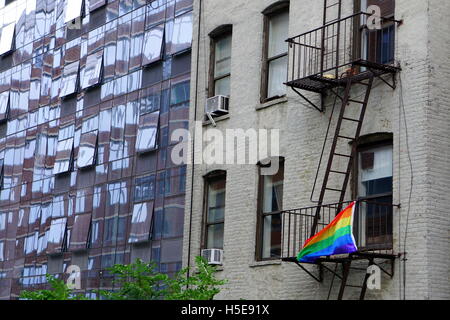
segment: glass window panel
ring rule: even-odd
[[[283,190],[284,168],[283,164],[281,163],[278,171],[275,175],[269,176],[260,176],[263,182],[262,206],[262,249],[261,256],[263,259],[270,258],[279,257],[281,248],[281,214],[270,214],[282,211]]]
[[[287,52],[287,43],[284,41],[288,38],[289,16],[289,12],[284,12],[270,18],[269,25],[269,35],[268,54],[268,58],[271,58]]]
[[[165,207],[164,209],[163,238],[170,238],[179,237],[183,235],[184,211],[183,209],[184,207],[182,203],[180,204],[171,204]]]
[[[5,241],[0,241],[0,262],[6,261],[5,260],[5,253],[4,255],[5,249]]]
[[[392,146],[386,146],[384,147],[376,148],[366,151],[360,153],[359,158],[359,196],[369,196],[386,193],[392,193],[393,155]]]
[[[57,147],[57,152],[55,161],[55,165],[53,170],[53,174],[59,174],[65,172],[67,172],[71,169],[71,165],[73,153],[73,143],[74,139],[70,137],[70,139],[59,141]]]
[[[153,113],[144,115],[140,117],[140,121],[139,125],[137,138],[136,143],[136,150],[138,153],[142,153],[146,152],[151,151],[157,148],[156,142],[157,140],[157,135],[159,119],[159,111]]]
[[[86,61],[86,65],[81,71],[81,84],[82,90],[92,86],[99,84],[101,80],[101,75],[103,67],[103,49],[97,52],[88,56]]]
[[[143,62],[142,60],[143,65],[147,65],[154,62],[159,61],[161,58],[163,38],[164,38],[164,25],[160,25],[149,30],[145,33],[144,40],[144,45],[142,53],[143,57],[142,56]]]
[[[135,202],[139,202],[154,199],[155,189],[155,175],[151,175],[149,176],[138,178],[136,178],[135,183],[135,187],[134,200]]]
[[[283,84],[287,81],[287,68],[288,58],[289,57],[286,56],[273,60],[269,62],[268,88],[268,96],[269,98],[278,96],[282,96],[286,94],[286,85]]]
[[[1,29],[0,40],[0,55],[2,55],[12,50],[13,48],[13,42],[15,27],[15,23],[11,23],[11,24],[6,25]]]
[[[282,210],[283,188],[283,181],[284,171],[281,166],[277,174],[273,176],[262,176],[264,181],[263,192],[263,213],[268,213],[277,212]]]
[[[96,116],[94,116],[85,120],[82,125],[82,133],[86,133],[99,129],[99,118],[97,114]]]
[[[192,11],[188,13],[184,14],[175,18],[174,23],[172,36],[172,40],[170,53],[174,54],[175,53],[191,48],[193,30],[192,25],[192,17],[193,19]]]
[[[215,91],[214,91],[216,95],[220,95],[229,96],[230,94],[230,75],[219,80],[216,80],[215,83]]]
[[[35,232],[35,233],[25,238],[24,251],[25,254],[29,254],[37,250],[38,244],[38,232]]]
[[[60,141],[68,139],[74,137],[75,127],[74,125],[68,125],[70,126],[63,127],[59,130],[58,139],[58,141]],[[42,138],[46,138],[45,136],[41,135]]]
[[[60,86],[60,96],[62,97],[75,93],[77,89],[78,79],[79,61],[77,61],[72,63],[65,66],[64,69],[63,75]]]
[[[209,225],[207,228],[207,249],[221,249],[223,248],[223,244],[224,224],[223,223],[219,224]]]
[[[96,155],[97,147],[97,142],[98,130],[97,130],[82,134],[80,142],[79,152],[78,156],[77,163],[78,168],[83,168],[91,166],[95,164]]]
[[[156,0],[152,1],[148,1],[149,3],[147,6],[146,19],[146,26],[150,26],[163,22],[165,18],[166,4],[165,5],[166,0]]]
[[[180,104],[186,102],[188,102],[190,98],[190,81],[186,81],[172,86],[171,91],[171,105],[175,105]]]
[[[75,215],[74,225],[71,234],[70,244],[69,248],[71,251],[82,250],[86,249],[88,240],[89,230],[91,223],[91,213],[86,214]]]
[[[215,78],[223,76],[229,74],[231,71],[231,57],[232,35],[230,34],[217,40],[215,44],[215,57],[214,76]]]
[[[266,258],[279,257],[281,254],[281,230],[282,226],[280,213],[275,215],[265,216],[263,223],[263,249],[262,258],[268,259]]]
[[[191,9],[193,4],[193,0],[176,0],[176,15],[180,14]]]
[[[5,91],[5,92],[0,93],[0,121],[7,119],[8,115],[9,104],[10,98],[10,93],[9,91]]]
[[[62,252],[62,247],[66,231],[66,226],[67,218],[58,218],[60,219],[56,219],[52,220],[47,241],[47,253],[51,254],[52,253]]]
[[[64,22],[67,23],[81,16],[83,0],[68,0],[67,2],[66,0],[65,14],[65,18]]]
[[[162,263],[174,262],[178,262],[181,261],[182,257],[183,242],[182,239],[175,239],[171,240],[163,240],[161,245],[161,249],[160,258]]]
[[[133,210],[130,233],[128,243],[134,243],[148,241],[150,233],[151,225],[153,214],[153,202],[147,202],[145,203],[135,204]]]
[[[153,87],[144,89],[140,94],[140,112],[141,116],[142,114],[156,111],[160,109],[161,97],[160,89],[160,85],[158,85]]]
[[[89,11],[91,11],[91,12],[101,7],[106,4],[106,0],[89,0]]]
[[[225,200],[225,191],[226,191],[225,187],[226,183],[225,178],[217,181],[213,181],[208,184],[208,223],[220,222],[224,220]]]

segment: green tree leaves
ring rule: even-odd
[[[155,263],[145,263],[139,259],[129,265],[115,265],[107,270],[115,277],[114,284],[118,289],[112,292],[104,290],[97,291],[98,295],[103,299],[108,300],[212,300],[220,291],[219,287],[225,284],[227,280],[220,280],[216,279],[215,274],[217,271],[215,267],[208,265],[207,261],[201,257],[196,257],[196,270],[191,270],[187,268],[182,269],[172,278],[165,274],[156,271],[157,269]],[[82,295],[75,295],[71,289],[67,287],[63,280],[56,279],[54,276],[47,275],[47,280],[51,286],[51,290],[26,291],[22,291],[20,297],[24,299],[37,300],[89,300]]]

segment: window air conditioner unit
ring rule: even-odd
[[[206,259],[208,264],[211,265],[222,265],[223,263],[223,250],[217,249],[205,249],[201,251],[201,256]]]
[[[217,95],[206,100],[205,113],[210,115],[217,116],[221,115],[228,114],[229,108],[229,98],[226,96],[221,95]]]

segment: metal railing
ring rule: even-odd
[[[356,202],[354,221],[353,224],[353,231],[359,252],[372,251],[376,251],[388,254],[392,252],[393,244],[392,236],[393,208],[397,206],[387,202],[376,202],[376,200],[360,200]],[[306,241],[310,238],[310,234],[315,218],[315,216],[318,206],[284,211],[281,214],[282,223],[281,238],[281,258],[294,258],[299,253]],[[352,202],[348,202],[322,205],[320,207],[320,216],[317,222],[317,232],[319,232],[327,226],[339,214],[338,210],[344,209]]]
[[[360,12],[291,38],[287,39],[289,46],[289,57],[288,82],[309,77],[315,75],[325,76],[337,79],[347,72],[355,73],[363,70],[351,70],[351,66],[356,62],[362,60],[384,65],[394,64],[395,23],[402,23],[392,18],[378,17],[376,26],[370,23],[375,19],[371,14]]]

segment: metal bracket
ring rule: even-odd
[[[320,283],[323,281],[322,273],[319,269],[319,277],[317,277],[314,275],[308,270],[297,261],[295,263],[304,271],[315,280]]]
[[[294,92],[295,92],[307,102],[317,110],[322,113],[324,112],[323,103],[321,107],[319,107],[310,100],[299,91],[293,87],[291,87]],[[323,102],[323,97],[322,96],[322,100]]]
[[[206,115],[210,121],[213,126],[214,127],[218,126],[217,125],[215,121],[210,112],[206,112]]]
[[[382,81],[387,85],[394,90],[396,89],[396,74],[394,73],[392,73],[392,84],[390,83],[381,76],[383,75],[379,75],[370,68],[367,68],[374,76]]]

